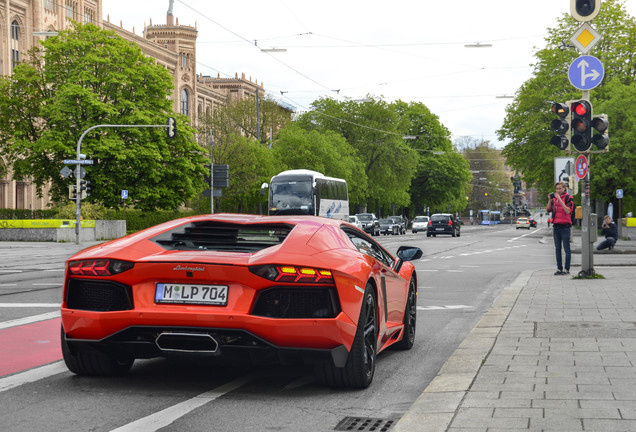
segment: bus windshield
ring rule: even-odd
[[[314,215],[313,203],[312,182],[312,178],[294,178],[289,177],[282,179],[273,179],[270,188],[270,198],[271,200],[269,212],[270,215],[296,214],[309,215]]]

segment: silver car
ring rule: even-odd
[[[429,221],[429,216],[416,216],[413,221],[412,226],[412,233],[416,233],[422,231],[426,231]]]

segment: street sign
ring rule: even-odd
[[[621,189],[617,189],[616,192],[616,198],[618,199],[622,199],[623,197],[623,190]]]
[[[69,177],[72,173],[72,170],[65,166],[60,172],[61,175],[65,178]]]
[[[572,36],[569,41],[583,54],[586,54],[599,42],[602,37],[602,35],[596,31],[593,27],[586,22],[582,25],[579,28]]]
[[[575,167],[575,171],[577,179],[581,180],[581,179],[585,178],[588,172],[588,163],[587,159],[585,155],[582,154],[577,157]]]
[[[568,182],[571,177],[575,161],[575,157],[554,157],[554,183],[562,181]]]
[[[604,76],[604,68],[602,63],[595,57],[586,55],[575,59],[569,67],[568,76],[570,83],[576,88],[582,90],[589,90],[594,88],[600,84]]]
[[[93,160],[85,159],[80,160],[72,159],[67,159],[63,160],[64,165],[65,164],[73,164],[78,165],[76,164],[85,165],[93,165],[94,161]]]
[[[127,199],[128,197],[128,190],[122,190],[121,193],[121,199]]]

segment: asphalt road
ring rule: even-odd
[[[343,420],[374,419],[389,425],[406,412],[505,286],[523,270],[554,267],[553,245],[542,241],[547,229],[517,230],[510,226],[483,227],[464,226],[460,238],[445,236],[426,238],[424,233],[379,237],[380,242],[393,252],[402,244],[420,246],[425,254],[415,265],[418,272],[418,323],[415,347],[409,351],[389,351],[379,355],[374,383],[363,391],[329,389],[315,383],[310,369],[302,367],[262,367],[200,363],[178,363],[160,359],[138,360],[129,375],[119,378],[98,378],[78,377],[67,371],[62,363],[54,361],[44,368],[12,373],[0,379],[0,414],[6,431],[60,430],[85,430],[100,431],[123,430],[208,431],[334,431]],[[34,358],[49,358],[37,351],[47,347],[47,355],[59,348],[59,317],[46,320],[36,336],[20,336],[16,331],[30,329],[37,323],[27,324],[30,316],[59,311],[64,259],[77,250],[77,246],[68,244],[28,244],[9,247],[0,242],[0,340],[10,341],[1,349],[0,365],[15,357],[16,348],[7,345],[32,339],[17,364],[31,365]],[[23,319],[26,324],[2,328],[16,319]]]

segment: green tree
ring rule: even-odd
[[[561,49],[562,41],[567,41],[580,25],[569,15],[564,15],[558,20],[556,28],[549,29],[545,47],[536,53],[537,62],[534,66],[534,76],[523,84],[517,93],[514,102],[508,106],[504,123],[498,133],[500,139],[510,141],[503,151],[508,164],[521,173],[527,184],[538,188],[541,197],[553,189],[553,158],[564,154],[549,143],[553,133],[548,125],[555,116],[550,112],[550,101],[580,100],[582,94],[569,83],[567,76],[569,66],[579,54],[575,49]],[[591,194],[594,199],[607,199],[619,185],[624,186],[626,196],[635,197],[633,174],[636,169],[633,156],[636,151],[634,132],[633,108],[627,103],[635,98],[636,59],[633,54],[636,50],[636,20],[628,15],[621,0],[605,0],[593,26],[603,37],[592,53],[604,63],[605,78],[602,84],[590,92],[590,97],[595,113],[604,112],[610,114],[610,153],[593,155],[590,167],[592,182]],[[635,201],[626,201],[625,210],[633,209]]]
[[[501,155],[501,151],[492,146],[490,142],[470,138],[463,140],[463,153],[470,165],[470,169],[474,175],[471,183],[472,189],[468,195],[469,199],[468,206],[475,212],[481,209],[495,209],[495,203],[499,202],[503,205],[512,202],[513,184],[505,169],[504,160]]]
[[[164,125],[168,116],[175,116],[172,110],[172,78],[168,71],[143,54],[138,46],[92,24],[76,24],[73,28],[47,40],[32,49],[26,61],[15,68],[12,76],[0,79],[0,149],[10,158],[15,178],[31,178],[41,194],[44,185],[51,184],[51,197],[55,202],[66,199],[69,180],[61,177],[62,160],[76,157],[77,142],[85,130],[96,125]],[[164,128],[103,128],[94,130],[84,138],[81,151],[97,163],[85,169],[94,189],[88,200],[109,207],[119,207],[121,188],[130,190],[128,203],[143,209],[176,209],[202,188],[204,155],[195,141],[186,116],[177,115],[179,131],[174,139],[168,139]]]
[[[345,179],[348,185],[351,212],[356,204],[362,202],[366,195],[367,187],[367,177],[363,169],[363,165],[357,155],[357,151],[340,135],[332,131],[321,132],[314,130],[309,131],[302,129],[299,125],[292,124],[281,130],[274,142],[272,149],[275,159],[280,161],[285,165],[285,169],[310,169],[320,172],[325,175]]]
[[[407,143],[418,152],[419,159],[415,176],[412,181],[410,191],[411,198],[412,216],[419,214],[427,207],[435,211],[448,211],[449,203],[453,212],[461,212],[466,206],[466,197],[471,176],[470,171],[462,156],[458,154],[451,141],[450,132],[424,104],[413,102],[407,103],[399,100],[392,103],[391,107],[396,113],[400,121],[399,129],[403,135],[409,137]]]
[[[371,98],[363,102],[351,101],[339,102],[326,97],[312,103],[313,110],[306,113],[298,120],[299,125],[307,130],[334,131],[343,136],[348,143],[355,149],[363,165],[368,184],[367,194],[364,201],[356,204],[370,204],[368,210],[374,210],[379,214],[383,208],[387,211],[394,205],[401,207],[408,206],[410,202],[409,188],[418,162],[417,152],[404,142],[402,133],[399,129],[400,119],[397,113],[384,100]]]

